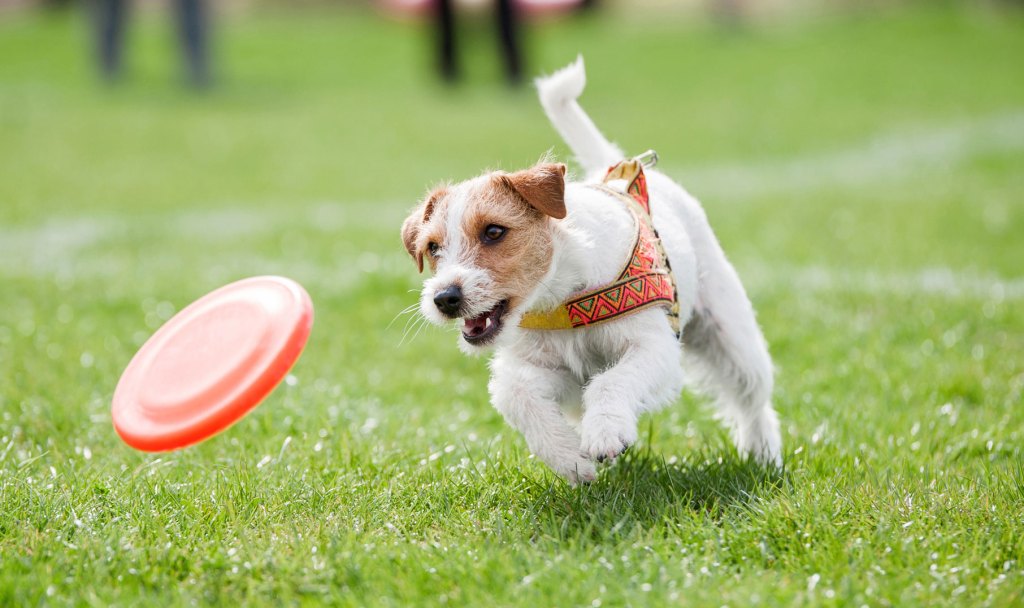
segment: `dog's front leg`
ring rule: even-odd
[[[536,366],[517,359],[497,357],[491,362],[492,376],[489,387],[493,405],[510,425],[519,430],[523,435],[531,452],[574,485],[593,481],[597,475],[594,463],[581,451],[579,435],[574,431],[562,413],[558,404],[559,397],[567,392],[570,379],[560,372]]]
[[[640,413],[660,407],[678,397],[683,385],[680,346],[670,331],[647,333],[646,339],[631,342],[617,363],[605,371],[593,377],[584,390],[583,401],[585,410],[581,423],[581,449],[596,461],[613,460],[637,440],[637,420]]]

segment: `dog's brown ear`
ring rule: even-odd
[[[567,215],[564,199],[566,166],[561,163],[541,163],[533,167],[504,176],[510,186],[535,209],[553,218],[562,219]]]
[[[412,212],[403,224],[402,231],[403,242],[408,252],[416,261],[419,273],[423,273],[424,265],[423,252],[417,245],[420,229],[432,216],[438,200],[447,193],[447,187],[443,185],[436,188],[428,194],[426,200]]]
[[[417,248],[416,243],[419,233],[419,229],[422,224],[422,211],[418,207],[403,223],[401,234],[403,242],[409,254],[413,257],[417,264],[418,270],[421,274],[423,270],[423,252]]]

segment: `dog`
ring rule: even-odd
[[[598,463],[613,460],[637,440],[638,416],[675,402],[684,386],[684,368],[691,384],[711,393],[741,455],[767,466],[782,466],[778,416],[772,406],[773,364],[749,298],[718,242],[698,201],[664,174],[649,169],[645,172],[650,198],[650,214],[673,277],[681,336],[674,334],[666,306],[652,306],[602,323],[570,329],[523,328],[525,316],[556,309],[576,294],[614,281],[637,237],[637,221],[620,199],[597,187],[608,169],[626,157],[599,130],[577,102],[586,84],[582,56],[564,69],[536,81],[540,100],[547,115],[587,173],[587,180],[566,183],[566,165],[543,159],[533,167],[512,173],[497,171],[433,190],[406,219],[401,230],[404,245],[422,272],[426,264],[433,273],[422,286],[419,308],[426,320],[438,325],[461,324],[460,349],[469,354],[491,353],[489,391],[494,408],[523,435],[531,452],[574,485],[595,480]]]

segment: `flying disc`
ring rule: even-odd
[[[284,277],[262,276],[242,280],[222,287],[202,297],[171,318],[137,352],[120,378],[113,397],[112,416],[116,431],[128,445],[143,451],[168,451],[198,443],[226,429],[259,404],[283,379],[301,354],[309,335],[313,318],[313,309],[309,294],[297,283]]]

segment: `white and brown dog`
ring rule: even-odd
[[[423,285],[419,310],[438,326],[461,320],[460,348],[470,354],[494,348],[489,387],[493,405],[525,438],[532,453],[574,484],[595,479],[595,462],[614,458],[637,440],[637,416],[676,401],[684,383],[683,369],[716,397],[720,412],[731,428],[738,451],[768,465],[781,465],[781,441],[776,414],[772,407],[773,367],[752,307],[739,278],[720,247],[697,200],[659,171],[647,171],[651,215],[675,277],[683,339],[675,337],[664,307],[653,307],[597,325],[564,330],[528,329],[520,326],[526,312],[552,310],[575,294],[614,281],[636,238],[636,222],[623,202],[587,184],[600,183],[606,169],[625,156],[603,136],[576,101],[586,82],[582,59],[537,83],[545,112],[592,178],[584,183],[565,183],[565,165],[546,162],[516,173],[491,172],[461,183],[437,188],[406,220],[401,231],[405,246],[422,270],[425,260],[434,273]]]

